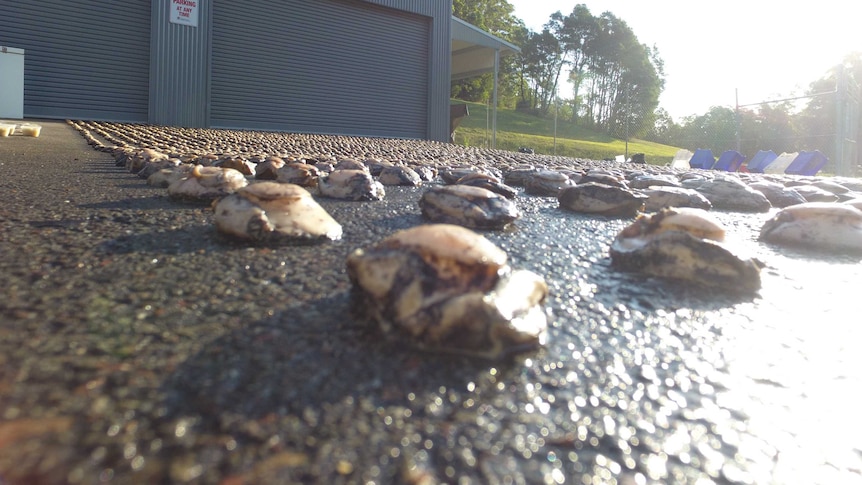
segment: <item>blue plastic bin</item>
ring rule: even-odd
[[[812,176],[819,172],[828,161],[828,158],[818,150],[812,151],[802,151],[786,169],[784,173],[797,175]]]
[[[723,152],[712,168],[716,170],[735,172],[738,170],[745,158],[742,154],[734,150],[728,150]]]
[[[710,169],[715,165],[716,160],[710,149],[697,149],[689,161],[690,168]]]

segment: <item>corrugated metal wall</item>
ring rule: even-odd
[[[108,120],[146,122],[148,116],[150,17],[151,0],[128,0],[117,6],[100,0],[43,0],[38,2],[4,2],[0,9],[0,44],[25,49],[24,117],[104,119]]]
[[[228,0],[199,0],[198,27],[171,24],[167,18],[171,0],[129,0],[108,5],[102,0],[43,0],[39,2],[4,2],[0,12],[0,44],[25,49],[25,117],[100,119],[186,126],[222,126],[428,138],[442,141],[448,139],[449,64],[451,0],[305,0],[232,2]],[[211,55],[217,43],[221,54],[216,65]],[[222,22],[216,23],[213,16],[223,6]],[[232,45],[214,33],[218,26]]]
[[[213,9],[211,100],[211,125],[220,126],[320,133],[425,138],[428,132],[430,28],[428,17],[373,5],[366,2],[326,0],[293,0],[288,7],[281,3],[278,9],[265,0],[251,0],[240,3],[226,0],[216,0]]]
[[[429,117],[427,138],[439,141],[449,141],[449,108],[451,89],[451,32],[452,0],[364,0],[370,3],[406,11],[426,16],[431,19],[429,84]]]
[[[172,7],[170,0],[152,0],[150,59],[150,88],[149,123],[191,127],[208,127],[211,25],[212,1],[197,0],[198,23],[197,27],[171,23],[168,16]]]

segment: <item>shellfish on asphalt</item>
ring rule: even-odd
[[[365,170],[337,169],[327,175],[321,175],[318,181],[318,187],[321,195],[332,198],[358,201],[362,200],[366,201],[381,200],[385,195],[385,190],[382,184],[373,179],[369,171]]]
[[[663,186],[676,187],[682,186],[677,178],[669,174],[642,174],[632,177],[629,183],[629,187],[637,189],[645,189],[651,187]]]
[[[476,172],[464,176],[457,180],[454,184],[480,187],[499,194],[509,199],[514,199],[517,194],[517,190],[503,183],[497,178],[488,174]]]
[[[746,212],[766,212],[773,207],[764,194],[748,187],[744,182],[734,178],[726,177],[703,181],[693,187],[707,198],[715,209]],[[689,187],[688,183],[683,185]]]
[[[255,178],[261,180],[276,180],[278,176],[278,170],[283,167],[285,164],[284,160],[279,157],[273,157],[269,157],[262,162],[256,165],[255,170]]]
[[[519,217],[519,212],[514,202],[494,192],[480,187],[457,185],[436,186],[429,189],[420,197],[419,206],[423,215],[432,222],[455,224],[471,228],[482,229],[502,229]]]
[[[653,214],[640,216],[617,235],[610,248],[610,254],[613,266],[622,270],[695,283],[705,287],[714,288],[731,293],[756,293],[761,287],[760,272],[762,265],[759,261],[738,256],[720,243],[724,238],[725,231],[722,225],[705,210],[690,208],[667,208]]]
[[[370,169],[366,164],[361,161],[355,159],[349,158],[345,158],[337,161],[334,167],[335,170],[362,170],[370,173]]]
[[[281,183],[295,184],[304,187],[317,187],[320,173],[314,166],[299,162],[291,162],[277,169],[276,174],[276,180]]]
[[[318,204],[307,190],[297,185],[272,182],[260,182],[241,188],[235,192],[220,199],[214,204],[215,224],[218,231],[242,239],[257,241],[286,239],[309,240],[327,239],[336,240],[342,236],[342,227]]]
[[[793,188],[784,186],[784,185],[766,180],[760,180],[749,184],[749,187],[762,193],[770,202],[773,207],[781,208],[806,202],[806,198]]]
[[[354,288],[362,298],[371,316],[377,320],[384,332],[395,331],[409,338],[420,348],[498,358],[534,348],[544,343],[548,321],[542,304],[549,290],[542,276],[525,270],[513,270],[508,266],[506,253],[482,236],[460,226],[444,224],[430,224],[399,231],[370,247],[354,251],[347,259],[347,271]]]
[[[644,202],[648,197],[619,186],[615,186],[594,182],[587,182],[562,189],[557,196],[561,208],[576,212],[624,217],[635,216],[644,206]]]
[[[411,168],[418,174],[423,182],[429,182],[434,180],[437,176],[437,170],[435,167],[422,165],[413,165]]]
[[[124,150],[117,159],[117,163],[123,162],[128,171],[135,174],[143,168],[146,163],[157,160],[170,158],[167,154],[161,152],[150,148],[145,148],[143,149],[128,149]]]
[[[836,202],[841,199],[838,195],[817,186],[809,184],[803,185],[795,185],[791,188],[797,192],[808,202]]]
[[[850,205],[860,210],[862,210],[862,198],[856,198],[848,200],[847,200],[842,203],[849,205]]]
[[[688,207],[706,210],[711,209],[712,205],[709,200],[696,190],[677,186],[666,186],[650,186],[649,188],[641,189],[641,193],[649,198],[645,201],[644,211],[649,212],[654,212],[666,207]]]
[[[520,168],[517,168],[507,171],[503,179],[503,183],[510,186],[515,186],[524,187],[529,179],[534,175],[537,169],[532,167],[524,167]]]
[[[231,193],[242,187],[246,186],[248,182],[244,175],[235,169],[216,167],[203,167],[199,165],[195,165],[187,176],[171,183],[168,187],[168,193],[171,198],[184,200],[208,202]]]
[[[136,175],[143,179],[147,179],[152,175],[162,169],[174,169],[181,165],[181,160],[174,158],[159,158],[146,162]]]
[[[573,186],[574,182],[566,175],[558,171],[541,169],[533,172],[525,182],[525,192],[532,195],[557,197],[560,191],[567,187]]]
[[[460,167],[451,167],[438,170],[438,174],[445,184],[455,184],[460,179],[466,176],[476,173],[483,173],[493,175],[487,169],[473,166],[462,166]]]
[[[763,224],[759,238],[764,241],[780,245],[797,246],[830,251],[844,251],[862,254],[862,211],[850,204],[834,202],[808,202],[787,207],[781,210]]]
[[[191,173],[196,165],[184,163],[180,165],[172,168],[163,168],[150,175],[147,179],[147,184],[154,187],[167,188],[173,183],[186,177]]]
[[[230,155],[225,155],[214,162],[212,166],[224,168],[232,168],[247,176],[255,175],[256,168],[254,163],[247,159],[240,156]]]
[[[621,177],[607,172],[595,170],[591,170],[579,178],[577,182],[579,184],[595,183],[627,189],[629,188],[627,181]]]
[[[413,187],[421,185],[422,181],[421,177],[410,167],[396,165],[383,168],[378,177],[378,181],[385,186],[413,186]]]

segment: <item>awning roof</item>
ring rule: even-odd
[[[481,29],[471,24],[453,16],[451,26],[451,74],[452,80],[458,80],[494,71],[495,59],[495,52],[499,50],[500,56],[521,52],[520,48]]]

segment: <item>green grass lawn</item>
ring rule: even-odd
[[[564,120],[557,120],[556,141],[554,137],[554,117],[542,118],[510,109],[497,109],[497,125],[496,148],[515,151],[520,147],[530,147],[538,153],[580,158],[597,159],[612,158],[626,153],[626,142],[576,125]],[[487,105],[476,103],[467,103],[470,115],[463,119],[455,134],[455,142],[461,145],[486,147],[490,146],[492,136],[490,119]],[[637,139],[630,139],[628,145],[628,154],[644,153],[647,162],[653,164],[668,164],[679,148]],[[454,99],[452,103],[464,103]]]

